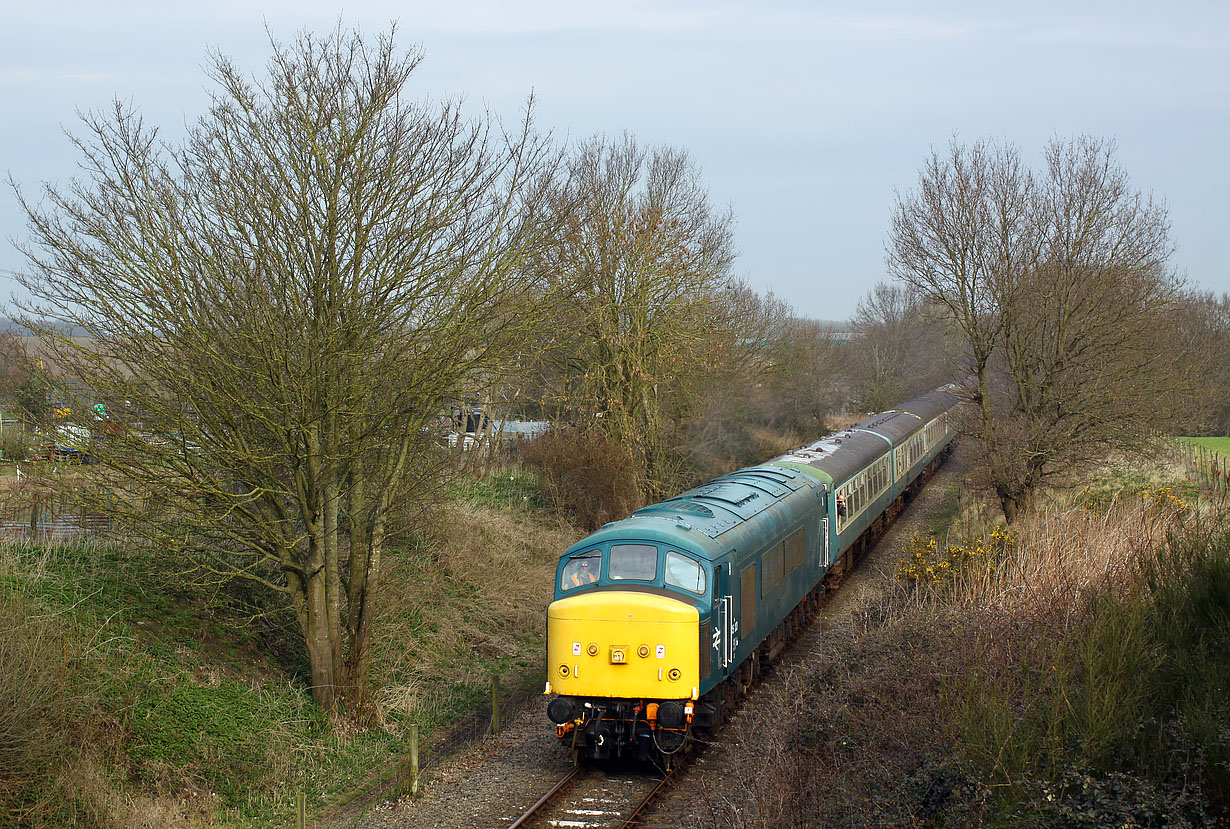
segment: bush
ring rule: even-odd
[[[607,522],[624,517],[644,503],[637,487],[637,471],[635,462],[630,454],[615,442],[596,432],[557,431],[538,437],[525,447],[523,458],[525,463],[541,470],[545,487],[556,509],[568,514],[587,529],[592,530]]]
[[[1223,818],[1230,817],[1230,719],[1230,528],[1222,527],[1209,536],[1193,531],[1173,536],[1157,556],[1142,562],[1142,575],[1151,604],[1147,622],[1151,638],[1165,656],[1151,682],[1155,710],[1160,714],[1170,714],[1184,741],[1189,741],[1203,759],[1206,777],[1206,793]]]

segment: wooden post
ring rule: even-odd
[[[306,798],[305,793],[301,790],[296,791],[296,829],[306,829]]]
[[[491,731],[493,735],[498,734],[500,726],[499,691],[499,679],[498,675],[493,675],[492,680],[492,714]]]
[[[36,493],[32,497],[29,523],[30,531],[30,539],[32,543],[35,540],[37,535],[39,514],[38,509],[38,498]]]
[[[419,787],[419,724],[415,723],[410,726],[410,755],[409,778],[409,788],[412,796],[417,794]]]

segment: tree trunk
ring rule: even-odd
[[[381,516],[355,515],[356,526],[351,537],[351,567],[346,626],[349,648],[341,670],[341,684],[348,713],[360,722],[365,721],[370,715],[369,684],[371,657],[370,646],[375,617],[374,592],[378,584],[384,533],[384,522]],[[382,506],[377,508],[382,516]]]
[[[308,654],[312,682],[311,689],[313,697],[322,710],[331,716],[338,714],[336,653],[328,616],[328,593],[322,568],[308,575],[304,589],[304,610],[300,617]]]
[[[1009,525],[1014,524],[1019,514],[1026,494],[997,483],[995,490],[1000,502],[1006,521]]]

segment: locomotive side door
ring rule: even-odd
[[[831,563],[830,542],[829,530],[830,526],[828,492],[822,489],[823,516],[820,522],[820,528],[821,539],[819,547],[820,551],[820,562],[822,570],[827,570]]]
[[[733,593],[731,588],[732,578],[731,572],[732,564],[730,560],[716,567],[715,594],[719,603],[717,610],[717,623],[714,628],[711,654],[715,665],[721,665],[721,674],[724,678],[729,672],[734,656],[734,638],[737,632],[737,625]]]

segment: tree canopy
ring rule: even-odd
[[[678,477],[670,436],[694,409],[696,381],[722,361],[734,340],[730,309],[733,217],[711,206],[697,168],[685,152],[669,147],[643,148],[627,134],[617,139],[594,138],[580,147],[571,160],[570,209],[560,243],[551,249],[547,268],[565,287],[571,301],[562,313],[561,366],[552,395],[563,417],[583,429],[597,429],[629,451],[639,487],[646,496],[660,495]]]

